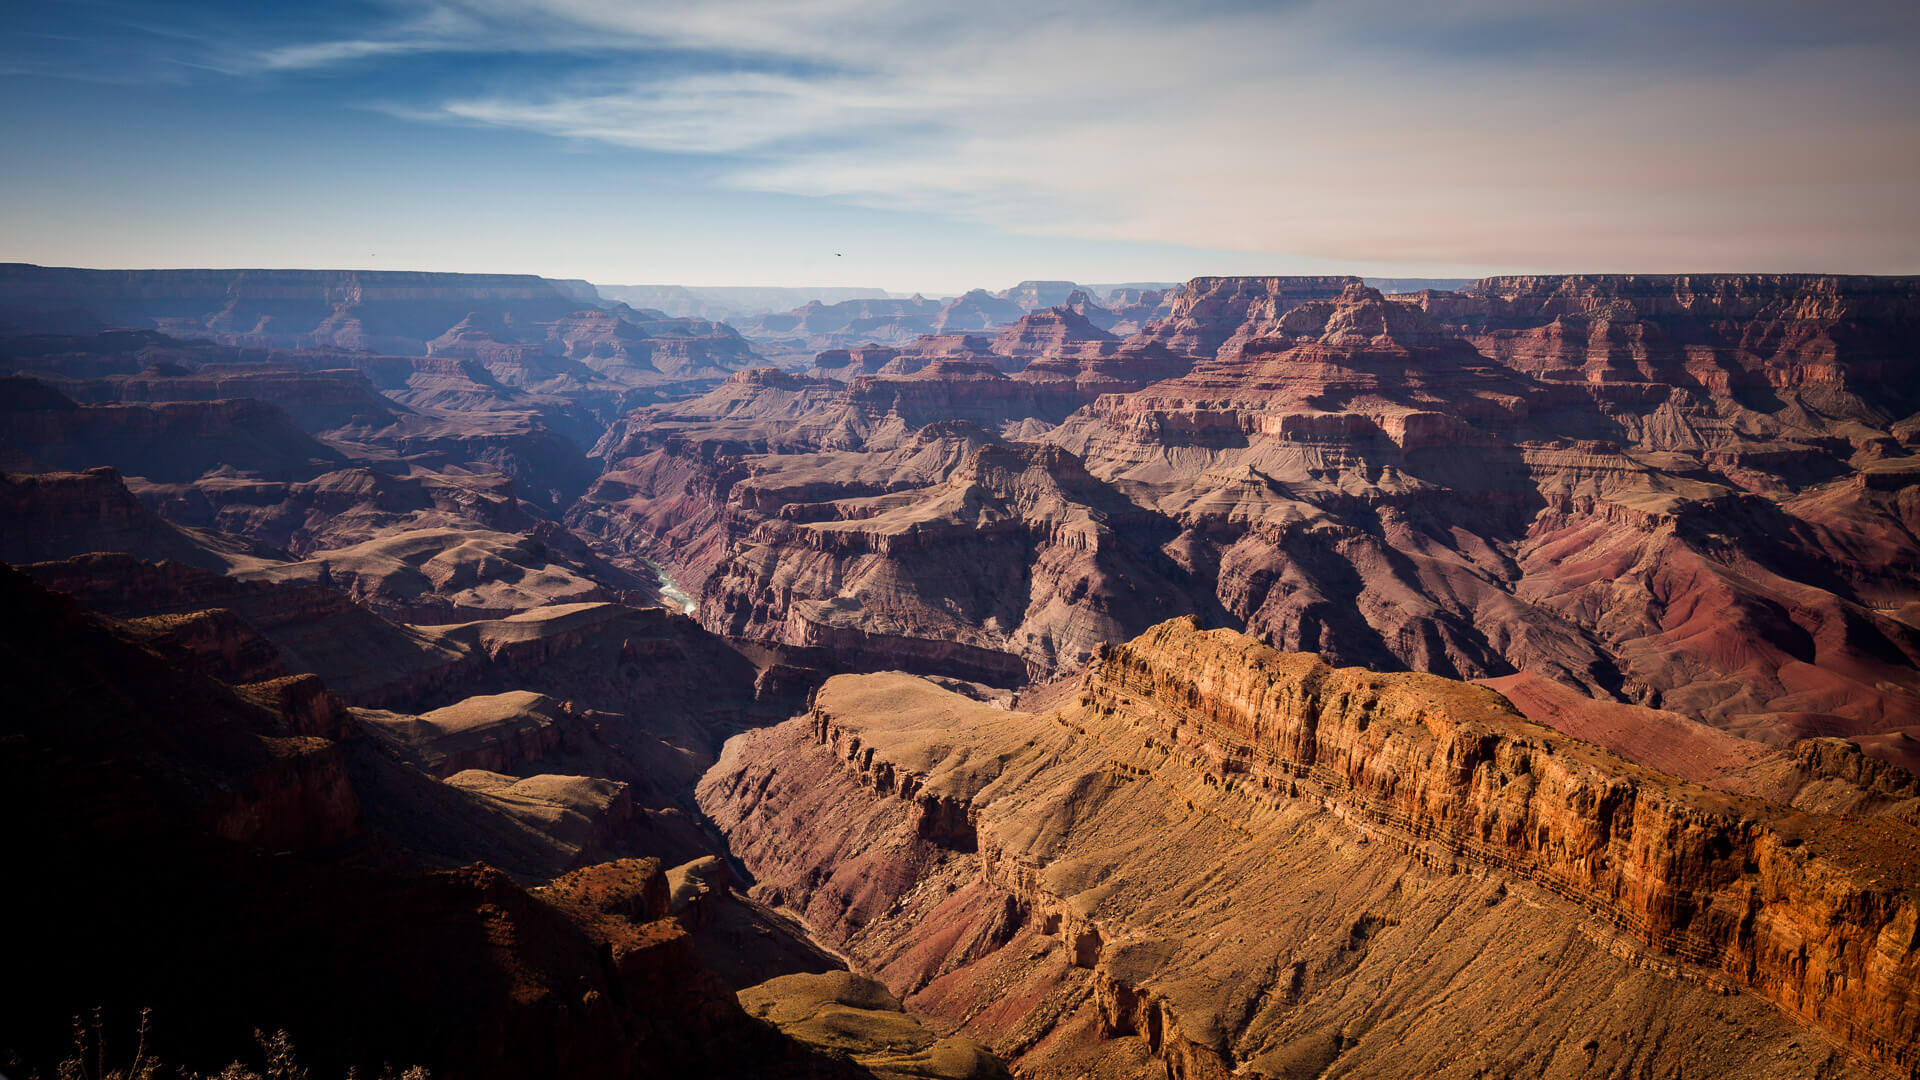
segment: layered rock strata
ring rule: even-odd
[[[701,786],[701,800],[758,880],[754,894],[791,906],[923,1012],[980,1037],[1030,1075],[1120,1074],[1149,1065],[1186,1076],[1290,1076],[1338,1063],[1346,1075],[1469,1075],[1533,1060],[1537,1067],[1806,1075],[1853,1069],[1824,1039],[1887,1068],[1910,1067],[1918,1024],[1914,826],[1884,818],[1844,820],[1717,792],[1654,772],[1521,718],[1494,692],[1437,678],[1330,668],[1313,656],[1279,654],[1240,635],[1175,621],[1102,655],[1073,696],[1043,714],[1012,712],[899,676],[838,677],[820,692],[810,716],[734,741]]]

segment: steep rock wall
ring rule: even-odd
[[[1909,1066],[1915,1040],[1914,829],[1896,821],[1829,818],[1715,792],[1650,771],[1523,720],[1492,691],[1429,677],[1342,670],[1177,620],[1105,653],[1066,701],[1038,715],[996,708],[897,674],[838,678],[820,691],[810,717],[734,740],[701,785],[701,802],[758,880],[757,895],[790,907],[923,1012],[984,1039],[1030,1075],[1127,1075],[1150,1067],[1185,1076],[1316,1074],[1337,1058],[1349,1075],[1473,1075],[1526,1062],[1553,1070],[1811,1074],[1851,1070],[1823,1039],[1896,1069]]]

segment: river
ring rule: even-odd
[[[698,603],[675,584],[664,568],[648,559],[647,564],[656,574],[661,593],[670,601],[678,605],[683,613],[691,615],[697,611]]]

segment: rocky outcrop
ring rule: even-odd
[[[285,482],[227,477],[180,485],[139,484],[142,500],[177,525],[245,538],[300,558],[410,531],[460,528],[479,533],[530,533],[539,530],[540,520],[517,498],[512,480],[497,473],[445,474],[420,469],[398,474],[364,466],[326,472],[307,482]]]
[[[128,620],[127,626],[146,645],[174,658],[179,664],[230,684],[263,682],[284,677],[287,673],[275,649],[234,612],[220,607],[203,610],[173,613]]]
[[[1027,314],[998,334],[992,341],[992,352],[1023,360],[1030,360],[1039,356],[1063,353],[1071,348],[1088,344],[1117,343],[1119,339],[1094,325],[1085,315],[1069,306],[1060,305]],[[1080,293],[1083,304],[1091,303]]]
[[[1174,568],[1154,545],[1154,523],[1124,498],[1088,474],[1078,459],[1057,449],[986,441],[952,464],[944,481],[924,489],[785,505],[734,543],[723,572],[707,580],[702,592],[702,624],[729,636],[827,648],[861,666],[877,663],[997,682],[1024,681],[1028,668],[1044,671],[1080,663],[1100,641],[1123,635],[1194,603],[1170,580]]]
[[[1071,403],[1071,408],[1048,411],[1063,417],[1074,410],[1097,401],[1102,395],[1133,393],[1161,380],[1177,378],[1190,372],[1192,362],[1155,343],[1126,345],[1100,343],[1067,347],[1029,361],[1014,378],[1049,388]]]
[[[548,331],[547,345],[553,351],[619,383],[645,382],[655,376],[718,378],[758,359],[747,343],[729,325],[694,319],[668,319],[655,312],[637,311],[621,306],[617,310],[578,312],[555,321]]]
[[[1872,827],[1708,796],[1587,746],[1526,725],[1498,696],[1426,676],[1384,677],[1262,651],[1235,635],[1171,623],[1109,652],[1087,678],[1087,704],[1151,716],[1169,745],[1203,760],[1220,783],[1311,794],[1406,841],[1428,843],[1537,883],[1588,908],[1649,946],[1699,962],[1846,1038],[1870,1057],[1902,1068],[1910,1064],[1920,1021],[1911,972],[1920,962],[1913,933],[1920,897],[1902,854],[1920,839],[1909,826]]]
[[[873,344],[863,346],[824,350],[815,355],[807,374],[811,376],[845,382],[855,375],[876,373],[902,353],[900,348]]]
[[[601,777],[543,773],[521,777],[476,768],[454,772],[442,778],[446,785],[483,804],[500,817],[513,821],[546,847],[545,864],[535,874],[542,878],[555,871],[597,863],[610,857],[630,853],[637,815],[628,783]]]
[[[793,310],[733,322],[747,336],[756,341],[788,339],[811,340],[840,337],[861,341],[891,342],[908,340],[929,330],[931,320],[943,307],[942,302],[917,296],[905,299],[859,298],[830,303],[815,300]]]
[[[878,375],[852,377],[843,396],[848,410],[858,417],[856,422],[872,431],[892,419],[912,430],[940,420],[965,420],[992,431],[1009,421],[1050,411],[1031,385],[1008,378],[996,365],[977,359],[944,357],[931,360],[907,374],[884,371]]]
[[[787,1036],[852,1060],[881,1080],[992,1080],[1009,1076],[1004,1065],[976,1041],[962,1037],[939,1038],[906,1013],[898,1001],[878,982],[849,972],[835,971],[816,974],[792,973],[740,991],[739,1000],[749,1014],[770,1023]]]
[[[1192,279],[1173,297],[1167,314],[1141,330],[1141,338],[1162,343],[1175,352],[1196,357],[1212,357],[1229,339],[1259,337],[1282,316],[1302,303],[1335,299],[1349,286],[1361,284],[1358,278],[1329,276],[1260,278],[1208,277]]]
[[[923,335],[955,337],[973,332],[989,331],[1016,322],[1025,314],[1060,305],[1085,307],[1076,314],[1110,322],[1107,313],[1092,304],[1078,285],[1063,281],[1027,281],[998,292],[976,289],[943,302],[916,295],[906,299],[858,298],[835,303],[814,301],[788,312],[731,320],[761,353],[782,366],[802,367],[809,356],[826,353],[822,372],[843,366],[840,353],[858,354],[886,347],[922,348],[915,340]],[[878,364],[864,368],[870,374]]]
[[[232,562],[234,553],[167,523],[137,501],[113,468],[102,467],[76,473],[0,474],[0,498],[5,512],[0,514],[0,560],[18,565],[60,559],[97,552],[119,552],[154,560],[171,560],[206,569],[223,570]]]
[[[1915,1044],[1913,826],[1884,819],[1839,819],[1701,789],[1522,720],[1497,693],[1437,678],[1330,668],[1313,656],[1279,654],[1240,635],[1173,621],[1103,654],[1067,699],[1037,714],[1005,710],[896,675],[840,677],[821,690],[810,717],[736,741],[701,785],[701,799],[760,885],[873,970],[914,1009],[958,1023],[1035,1077],[1155,1060],[1185,1076],[1293,1076],[1306,1060],[1354,1075],[1468,1075],[1526,1058],[1604,1070],[1628,1054],[1652,1068],[1715,1072],[1853,1070],[1808,1025],[1883,1066],[1906,1069]],[[1668,1020],[1631,1020],[1616,1011],[1624,985]],[[1644,1025],[1671,1022],[1689,1037],[1649,1042]],[[1497,1032],[1483,1023],[1489,1010],[1508,1018]],[[929,817],[967,826],[926,830]],[[795,814],[817,826],[794,834]]]
[[[175,561],[146,562],[128,555],[96,554],[25,565],[23,570],[46,587],[75,596],[93,610],[117,616],[139,618],[185,614],[216,607],[233,611],[252,633],[270,642],[285,670],[316,674],[351,703],[371,706],[410,705],[474,675],[481,665],[471,646],[384,620],[332,589],[315,585],[260,581],[244,582]]]
[[[1134,334],[1171,314],[1173,306],[1182,290],[1178,288],[1130,288],[1124,287],[1113,291],[1105,298],[1104,305],[1114,319],[1113,324],[1104,328],[1118,335]]]
[[[88,469],[103,466],[161,482],[190,481],[214,469],[225,468],[280,480],[307,479],[344,463],[342,453],[311,438],[279,407],[250,398],[201,402],[171,402],[135,405],[103,405],[7,412],[0,430],[0,447],[38,465],[36,471]]]
[[[246,572],[244,579],[314,584],[334,589],[394,621],[433,625],[500,617],[551,604],[610,601],[616,593],[589,576],[592,571],[533,537],[444,527],[396,532],[346,547],[315,552],[304,561]]]
[[[577,744],[585,737],[588,721],[573,706],[536,693],[516,691],[502,694],[474,696],[454,704],[414,716],[368,711],[361,714],[359,722],[396,746],[428,772],[442,778],[472,769],[509,774],[560,750],[568,741]]]
[[[67,383],[64,388],[78,401],[90,404],[114,403],[133,404],[250,399],[266,402],[280,408],[302,429],[312,434],[354,425],[378,427],[392,422],[398,410],[392,402],[380,396],[364,373],[351,369],[317,370],[259,365],[210,365],[193,372],[153,367],[126,377]]]

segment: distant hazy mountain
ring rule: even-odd
[[[1153,281],[1135,281],[1114,283],[1090,283],[1079,286],[1095,300],[1103,302],[1112,299],[1115,293],[1125,292],[1135,294],[1148,291],[1164,291],[1178,288],[1185,282]]]
[[[1389,295],[1419,292],[1424,290],[1457,291],[1471,284],[1478,279],[1466,278],[1429,278],[1401,277],[1387,278],[1365,277],[1363,281],[1369,286]]]
[[[885,299],[890,294],[879,288],[818,287],[763,287],[648,285],[597,285],[601,297],[641,307],[657,309],[675,317],[696,317],[714,320],[748,317],[795,309],[815,300],[828,304],[864,299]]]

